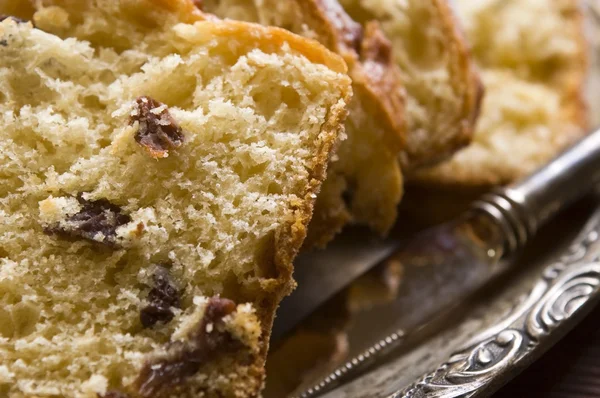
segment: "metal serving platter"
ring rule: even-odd
[[[419,398],[488,397],[518,374],[550,348],[577,324],[600,300],[600,188],[545,228],[519,258],[509,273],[449,313],[417,344],[391,358],[367,374],[322,396],[328,398],[398,398],[402,397]],[[588,1],[587,15],[592,54],[592,68],[587,88],[587,95],[594,126],[600,124],[600,36],[598,27],[600,22],[600,2]],[[378,337],[376,318],[394,318],[393,303],[389,305],[357,316],[348,332],[350,348],[349,357],[358,354],[364,347]]]
[[[325,398],[431,398],[482,397],[490,396],[548,350],[578,323],[600,300],[600,186],[596,191],[564,213],[542,230],[518,258],[508,273],[447,313],[423,331],[423,336],[403,351],[396,353],[365,375],[321,396]],[[383,329],[393,330],[393,321],[401,315],[394,312],[394,301],[352,314],[351,324],[346,330],[349,348],[346,357],[352,359],[384,335]],[[600,0],[584,1],[592,61],[590,77],[586,87],[592,125],[600,125]],[[295,390],[296,394],[313,385],[309,382]],[[406,229],[406,219],[401,217],[400,229]],[[325,375],[313,375],[312,382]],[[292,365],[294,358],[286,358]]]
[[[443,326],[433,336],[380,366],[370,373],[323,396],[328,398],[357,397],[407,397],[416,398],[487,397],[523,370],[575,326],[594,306],[600,299],[600,193],[595,193],[581,202],[540,233],[537,240],[522,254],[510,273],[446,315]],[[351,343],[366,336],[351,335]]]

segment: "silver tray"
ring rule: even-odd
[[[520,258],[510,274],[446,315],[444,327],[436,334],[404,354],[389,361],[370,373],[323,396],[328,398],[355,397],[407,397],[416,398],[485,397],[490,395],[528,366],[575,326],[594,306],[600,299],[600,194],[596,193],[581,202],[543,231],[532,245]]]

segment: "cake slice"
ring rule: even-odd
[[[526,175],[542,165],[586,132],[587,122],[586,107],[583,96],[587,72],[587,45],[584,35],[583,20],[578,1],[570,0],[548,2],[543,0],[515,0],[474,2],[467,0],[456,1],[459,13],[473,46],[473,51],[483,73],[486,95],[473,146],[460,152],[449,162],[417,175],[419,182],[428,185],[440,185],[484,187],[507,183]]]
[[[0,13],[11,12],[34,23],[4,16],[0,28],[0,396],[14,398],[37,397],[257,397],[262,386],[271,325],[278,301],[292,289],[292,260],[302,244],[330,155],[343,125],[352,86],[343,60],[318,44],[279,29],[206,18],[190,2],[146,0],[113,2],[57,1],[33,2],[37,7],[0,3]]]
[[[346,125],[347,140],[341,143],[336,158],[331,164],[327,179],[317,200],[314,217],[309,229],[309,234],[305,247],[322,246],[329,242],[342,227],[350,222],[365,224],[382,234],[386,233],[396,221],[397,206],[401,199],[403,191],[402,173],[397,158],[404,146],[405,136],[404,105],[404,90],[400,81],[400,71],[394,62],[391,44],[375,21],[362,27],[351,19],[336,0],[203,0],[202,9],[219,17],[248,21],[277,26],[316,40],[343,56],[349,67],[349,74],[353,81],[354,97],[349,106],[349,115]]]
[[[483,92],[480,80],[457,20],[447,0],[340,0],[347,12],[356,20],[364,24],[374,20],[379,21],[382,29],[392,43],[394,58],[402,73],[402,82],[406,90],[407,148],[400,157],[410,179],[412,170],[444,160],[471,142]]]

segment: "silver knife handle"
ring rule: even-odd
[[[505,248],[505,255],[510,255],[525,245],[529,238],[533,236],[539,227],[551,218],[558,212],[591,190],[594,185],[600,182],[600,129],[593,132],[534,173],[521,181],[489,193],[473,204],[474,210],[483,212],[494,218],[503,229],[506,241]]]

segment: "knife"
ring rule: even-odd
[[[297,265],[298,290],[282,303],[278,313],[280,324],[276,329],[280,336],[294,325],[285,322],[297,322],[362,274],[385,259],[393,257],[403,265],[404,273],[398,296],[395,302],[395,313],[389,315],[390,324],[400,325],[396,329],[380,330],[381,334],[371,347],[301,394],[301,398],[311,398],[330,390],[339,384],[360,375],[390,351],[394,351],[406,344],[407,338],[449,307],[466,298],[509,268],[514,262],[510,261],[527,243],[540,227],[564,208],[590,191],[600,180],[600,129],[591,133],[543,167],[522,181],[491,192],[472,204],[470,210],[456,220],[433,228],[418,235],[403,243],[394,237],[379,241],[371,238],[362,248],[342,241],[334,249],[304,257]],[[357,239],[349,235],[343,239]]]
[[[276,342],[282,339],[297,325],[317,308],[335,295],[350,283],[389,256],[400,246],[400,240],[395,238],[397,234],[393,233],[386,239],[382,239],[365,228],[350,228],[339,236],[324,250],[300,254],[294,264],[294,278],[298,285],[295,291],[283,300],[277,312],[277,316],[272,331],[272,341]]]

